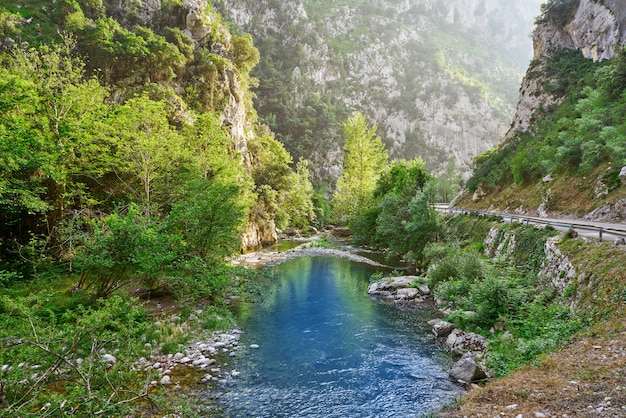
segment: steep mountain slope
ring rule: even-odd
[[[465,174],[469,173],[472,157],[490,148],[499,141],[511,119],[521,76],[530,59],[530,43],[527,38],[534,16],[538,14],[540,0],[510,3],[502,0],[468,0],[444,5],[435,0],[403,1],[328,1],[224,0],[215,4],[226,19],[253,35],[262,57],[254,75],[261,80],[256,99],[260,115],[295,157],[303,156],[313,161],[318,179],[337,178],[341,152],[340,123],[355,109],[361,110],[375,123],[393,158],[411,158],[421,154],[433,170],[441,170],[452,157],[457,167]]]
[[[289,167],[291,157],[259,121],[252,104],[250,69],[258,63],[259,55],[250,35],[233,35],[208,0],[119,1],[61,0],[52,3],[41,0],[24,2],[1,2],[0,7],[0,64],[18,62],[11,54],[20,52],[33,54],[37,47],[48,52],[53,44],[67,44],[67,55],[77,62],[76,79],[88,78],[106,90],[104,103],[114,109],[141,95],[164,106],[166,114],[164,124],[180,141],[180,148],[190,152],[188,160],[201,159],[203,154],[219,153],[221,157],[230,159],[242,173],[236,183],[250,195],[248,229],[242,235],[243,247],[250,250],[276,241],[275,218],[282,216],[283,228],[289,221],[289,216],[283,209],[297,177]],[[31,170],[36,173],[31,192],[39,206],[13,198],[21,189],[17,188],[13,194],[0,187],[0,225],[22,225],[35,212],[33,223],[48,226],[42,232],[53,230],[72,209],[79,208],[87,201],[99,205],[96,209],[108,213],[116,202],[134,199],[126,195],[133,187],[119,187],[132,181],[119,174],[120,168],[113,165],[95,173],[75,174],[77,164],[73,163],[67,170],[67,179],[60,182],[50,172],[55,165],[36,162],[23,168],[12,163],[11,156],[1,155],[0,176],[10,184],[18,184]],[[57,131],[60,139],[50,147],[61,155],[68,148],[71,155],[86,156],[74,134],[59,122],[67,113],[52,109],[53,126],[61,126]],[[207,157],[201,163],[203,181],[225,172]],[[63,99],[63,110],[76,104],[57,86],[51,95],[57,100]],[[144,175],[146,195],[151,197],[155,175],[152,166]],[[157,203],[146,197],[146,208],[153,204],[166,214],[173,202],[166,199]],[[162,178],[176,177],[183,184],[187,166],[174,176],[164,164]],[[86,190],[85,195],[67,193],[67,186],[76,183]],[[177,195],[177,188],[161,184],[163,195]],[[20,140],[21,136],[7,137],[3,128],[2,144]],[[194,135],[205,140],[192,152]],[[39,69],[45,67],[30,57],[23,59]],[[61,78],[73,73],[63,67],[57,74]],[[8,242],[12,242],[13,227],[9,232],[2,231]],[[160,133],[154,136],[164,145],[169,140]],[[142,155],[141,161],[154,163],[154,159]],[[14,109],[21,116],[18,105],[9,105],[6,109]],[[114,155],[120,147],[101,153]],[[10,81],[2,80],[10,84],[1,93],[11,92]],[[27,237],[27,229],[14,232]],[[14,114],[1,112],[10,121]],[[24,153],[38,156],[38,149]],[[178,169],[178,164],[171,162],[171,171]],[[226,143],[219,143],[224,135],[228,136]],[[192,127],[197,128],[195,133],[186,132]],[[77,151],[62,142],[67,140]]]
[[[626,119],[624,115],[626,80],[626,55],[623,48],[626,43],[626,7],[623,2],[610,0],[600,2],[591,0],[553,0],[544,5],[533,36],[535,52],[533,60],[522,83],[517,111],[502,146],[478,157],[475,175],[467,182],[470,193],[462,203],[467,206],[486,208],[490,207],[545,216],[548,212],[605,221],[621,221],[626,219],[625,203],[626,191],[622,185],[620,171],[626,163]]]

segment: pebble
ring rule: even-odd
[[[259,347],[259,345],[257,344],[251,344],[250,347],[252,349],[258,349]]]
[[[228,353],[230,357],[234,357],[236,351],[240,349],[239,340],[242,331],[236,329],[230,333],[214,333],[209,340],[195,342],[189,346],[182,352],[178,352],[175,354],[159,355],[155,355],[148,358],[141,358],[135,363],[134,367],[147,370],[150,369],[155,370],[161,375],[160,380],[156,380],[149,383],[153,386],[160,385],[171,385],[172,381],[170,375],[172,373],[171,369],[180,365],[185,365],[189,367],[196,367],[202,370],[209,371],[209,367],[212,374],[206,374],[201,382],[217,381],[219,376],[223,376],[219,383],[228,383],[223,377],[237,377],[241,372],[234,370],[222,373],[221,369],[216,367],[217,363],[216,359],[207,357],[221,352]],[[103,354],[103,359],[107,358],[115,356],[108,354]],[[258,345],[254,344],[252,348],[258,348]]]

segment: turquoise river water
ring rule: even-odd
[[[451,365],[451,357],[434,342],[425,322],[437,315],[432,308],[400,309],[387,303],[371,299],[367,294],[369,279],[375,268],[336,257],[301,257],[275,267],[276,283],[261,304],[240,304],[235,315],[243,333],[240,343],[241,348],[234,357],[227,359],[226,369],[236,370],[242,373],[219,390],[208,388],[197,393],[212,408],[211,416],[236,417],[418,417],[433,411],[460,394],[462,390],[451,382],[446,371]]]

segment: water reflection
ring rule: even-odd
[[[449,366],[449,360],[427,337],[428,333],[424,328],[424,319],[432,317],[435,313],[422,310],[402,310],[370,299],[366,292],[369,277],[374,271],[371,267],[338,258],[306,257],[293,260],[274,268],[277,275],[276,286],[261,305],[242,305],[237,313],[239,324],[245,333],[240,343],[244,346],[230,362],[229,367],[242,372],[219,398],[220,416],[235,417],[253,416],[262,417],[411,417],[432,411],[459,393],[460,389],[451,383],[444,370]],[[248,348],[250,344],[259,344],[259,349]],[[204,395],[210,397],[208,390]]]

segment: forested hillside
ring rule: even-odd
[[[5,415],[20,416],[42,413],[53,404],[50,414],[123,415],[145,401],[152,373],[143,373],[132,364],[140,358],[177,349],[199,330],[228,326],[229,314],[221,309],[225,293],[236,293],[242,280],[254,274],[228,266],[228,260],[242,250],[256,248],[276,241],[276,228],[307,227],[315,220],[307,161],[296,162],[255,115],[249,87],[257,82],[249,74],[260,58],[250,35],[232,35],[210,4],[188,1],[136,2],[61,0],[57,1],[2,2],[0,9],[0,329],[0,404]],[[174,319],[171,326],[157,327],[143,306],[156,294],[172,299],[186,318],[202,302],[202,309],[194,311],[196,331]]]
[[[516,2],[497,0],[476,0],[444,3],[430,0],[408,1],[273,1],[221,0],[216,5],[227,20],[254,36],[262,58],[253,73],[261,82],[255,90],[259,114],[295,158],[302,156],[313,161],[316,181],[333,181],[339,176],[342,141],[340,125],[355,109],[364,113],[371,124],[376,124],[392,159],[422,156],[431,170],[441,174],[446,166],[468,177],[473,156],[494,146],[504,134],[510,122],[517,99],[520,80],[531,58],[531,43],[528,38],[534,17],[538,14],[540,0]]]
[[[548,2],[543,8],[534,33],[535,55],[522,84],[519,106],[509,132],[502,145],[477,157],[475,173],[467,184],[470,193],[463,204],[476,207],[494,207],[544,215],[555,213],[619,222],[625,219],[623,200],[626,195],[620,179],[620,171],[626,164],[626,121],[624,117],[626,82],[626,14],[621,3],[610,1],[600,3],[586,0]]]
[[[189,242],[206,207],[214,207],[219,214],[212,220],[202,219],[203,227],[215,236],[201,238],[212,245],[201,250],[228,254],[239,249],[242,236],[244,248],[253,248],[275,241],[275,222],[280,227],[309,225],[314,216],[309,196],[300,196],[309,180],[305,162],[297,173],[290,168],[293,159],[257,119],[248,88],[256,82],[249,74],[260,58],[249,35],[232,36],[211,7],[169,0],[158,5],[66,0],[50,4],[46,2],[7,5],[3,10],[0,38],[3,46],[0,85],[1,120],[0,189],[1,247],[2,263],[22,263],[22,275],[28,276],[35,265],[33,258],[49,256],[63,260],[71,260],[77,243],[104,226],[110,214],[125,216],[133,206],[147,228],[164,228]]]

